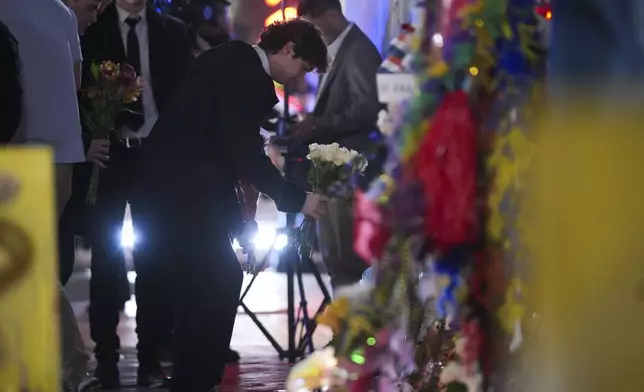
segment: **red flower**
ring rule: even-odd
[[[362,191],[356,191],[354,209],[355,214],[354,243],[354,249],[359,256],[363,258],[367,263],[371,264],[373,260],[378,259],[382,254],[391,236],[391,229],[387,226],[380,206],[375,202],[366,197]]]

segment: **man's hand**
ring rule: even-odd
[[[308,193],[304,205],[301,212],[307,216],[311,217],[317,220],[326,215],[328,211],[328,204],[329,198],[326,196],[320,194]]]
[[[100,168],[106,169],[105,162],[109,161],[109,150],[110,144],[109,140],[101,139],[93,139],[88,150],[86,154],[86,161],[91,162]]]
[[[308,114],[303,117],[301,121],[293,125],[292,126],[292,139],[299,143],[305,142],[313,137],[314,128],[313,117],[312,115]]]

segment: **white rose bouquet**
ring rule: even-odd
[[[306,158],[311,161],[311,167],[308,174],[308,181],[314,192],[324,194],[330,197],[337,197],[350,198],[351,193],[347,192],[351,187],[351,182],[355,175],[362,173],[367,166],[367,160],[355,150],[350,150],[341,146],[337,143],[327,145],[313,144],[309,145],[309,153]]]
[[[347,200],[351,200],[353,181],[357,175],[361,175],[367,166],[367,159],[356,151],[342,147],[337,143],[322,145],[314,143],[309,146],[309,153],[306,158],[312,163],[308,173],[308,181],[311,186],[312,190],[316,193],[327,195],[331,198],[342,198]],[[301,227],[304,244],[310,245],[314,237],[314,221],[306,217]]]

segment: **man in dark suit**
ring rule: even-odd
[[[377,97],[376,73],[382,61],[380,54],[368,37],[354,24],[349,22],[343,14],[339,0],[301,0],[298,10],[299,14],[309,20],[321,30],[328,45],[328,50],[331,61],[329,72],[320,79],[314,112],[294,127],[294,138],[306,144],[313,143],[327,144],[336,142],[345,147],[356,150],[369,158],[369,165],[364,180],[368,181],[378,175],[383,158],[374,139],[378,136],[376,125],[380,105]],[[340,199],[332,199],[329,204],[329,215],[320,221],[318,227],[320,248],[323,260],[330,273],[333,288],[351,284],[360,280],[367,265],[353,250],[353,214],[350,204]]]
[[[315,26],[303,20],[295,20],[268,26],[256,47],[237,41],[223,44],[200,55],[190,70],[168,108],[161,116],[143,149],[144,154],[138,180],[142,191],[135,194],[154,203],[148,203],[144,232],[154,240],[141,246],[149,246],[152,252],[170,255],[175,264],[177,310],[175,320],[172,392],[208,392],[221,381],[238,305],[242,281],[242,272],[230,242],[230,233],[235,230],[241,215],[235,187],[238,180],[245,180],[275,201],[279,211],[298,212],[317,218],[325,212],[325,196],[309,194],[283,178],[264,152],[264,139],[259,135],[261,121],[278,102],[273,81],[288,83],[315,69],[324,70],[327,63],[326,48]]]
[[[92,258],[92,275],[90,283],[90,319],[91,335],[96,344],[95,351],[97,362],[96,376],[106,388],[118,387],[120,383],[117,365],[120,342],[117,333],[125,270],[119,235],[123,224],[125,206],[129,202],[134,226],[138,229],[145,204],[154,202],[155,195],[149,195],[150,199],[137,199],[138,204],[134,202],[134,176],[141,159],[141,149],[146,143],[159,114],[168,106],[168,98],[175,90],[193,59],[186,25],[178,19],[160,14],[144,0],[116,0],[114,4],[107,6],[98,19],[82,36],[82,45],[86,64],[108,60],[132,65],[145,82],[144,90],[139,99],[129,107],[136,114],[128,113],[116,125],[116,135],[110,144],[110,154],[106,169],[101,171],[96,203],[92,212],[91,232]],[[137,274],[136,284],[138,351],[139,364],[138,381],[139,385],[158,386],[168,382],[159,363],[161,346],[171,335],[170,277],[167,273],[167,255],[158,255],[154,259],[146,252],[147,246],[135,248],[134,261]],[[157,240],[148,233],[141,231],[141,242]],[[173,146],[164,151],[167,159],[171,159]],[[86,78],[85,83],[92,83]]]

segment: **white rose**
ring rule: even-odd
[[[309,160],[319,159],[320,157],[320,145],[316,143],[314,143],[309,145],[309,154],[305,157]]]
[[[335,154],[333,149],[329,148],[329,146],[323,146],[326,147],[321,150],[321,159],[324,161],[329,162],[333,162],[335,158]]]

